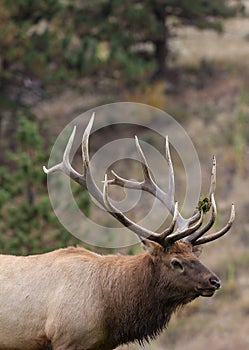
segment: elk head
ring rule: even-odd
[[[152,176],[152,173],[136,136],[135,143],[141,161],[144,178],[141,182],[126,179],[121,177],[112,171],[113,179],[108,179],[106,174],[103,183],[103,194],[96,184],[91,174],[88,145],[90,132],[94,121],[94,112],[84,132],[82,142],[83,175],[79,174],[70,164],[69,157],[76,131],[75,126],[70,137],[63,156],[63,161],[49,169],[42,167],[47,174],[60,170],[76,182],[89,191],[94,198],[114,217],[138,236],[145,248],[149,253],[157,274],[161,274],[160,283],[171,284],[174,291],[174,298],[178,294],[182,298],[183,290],[186,296],[182,303],[187,302],[198,296],[212,296],[216,289],[220,288],[220,282],[217,276],[205,267],[198,259],[199,246],[217,239],[226,233],[232,225],[235,217],[235,211],[234,204],[232,204],[230,217],[228,223],[216,233],[206,234],[214,224],[217,214],[216,206],[214,195],[216,180],[216,161],[214,156],[213,159],[209,195],[206,201],[211,212],[209,220],[203,227],[203,220],[206,210],[200,205],[198,209],[190,218],[185,218],[178,212],[178,205],[174,197],[175,189],[174,172],[169,147],[168,137],[166,137],[166,158],[169,168],[169,179],[168,188],[166,192],[159,188]],[[173,219],[169,227],[159,233],[140,226],[125,215],[111,203],[108,194],[108,190],[111,185],[119,186],[137,190],[147,191],[161,201],[167,208],[172,215]]]
[[[201,263],[198,257],[200,251],[186,242],[180,240],[174,243],[167,248],[166,249],[159,244],[150,240],[143,240],[144,249],[148,251],[151,257],[155,269],[159,275],[157,279],[162,284],[167,285],[167,290],[173,294],[167,296],[167,301],[168,303],[171,296],[175,300],[180,297],[181,303],[186,303],[199,296],[211,297],[218,288],[219,289],[221,284],[217,276]]]

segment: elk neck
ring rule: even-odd
[[[134,341],[141,343],[147,342],[157,336],[168,323],[173,312],[179,307],[190,301],[188,296],[183,296],[175,291],[173,285],[167,280],[167,276],[162,277],[160,266],[153,262],[149,254],[146,253],[130,257],[121,257],[111,258],[112,263],[106,268],[105,277],[102,281],[102,289],[105,290],[109,289],[107,293],[103,293],[103,299],[105,311],[105,321],[106,329],[110,330],[110,337],[115,344],[123,344]]]

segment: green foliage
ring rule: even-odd
[[[7,156],[8,160],[7,165],[0,168],[0,252],[7,252],[13,254],[29,254],[41,252],[68,245],[77,243],[77,240],[72,237],[61,225],[58,221],[53,211],[49,201],[46,185],[46,176],[42,170],[42,165],[47,162],[48,156],[40,130],[43,127],[35,120],[31,120],[22,115],[18,121],[18,126],[15,135],[17,146],[15,152],[10,152]],[[90,203],[88,195],[76,186],[74,191],[79,205],[84,208],[87,216],[90,210]]]
[[[211,206],[211,202],[209,198],[207,197],[204,198],[200,200],[199,200],[197,208],[198,210],[203,212],[204,214],[208,212],[210,210]]]

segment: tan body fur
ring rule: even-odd
[[[0,256],[0,299],[1,303],[0,314],[0,349],[33,349],[46,348],[46,340],[52,340],[56,349],[74,349],[73,338],[84,343],[83,349],[92,349],[92,343],[94,339],[101,342],[105,336],[103,327],[101,323],[103,308],[100,303],[101,297],[99,266],[102,262],[102,257],[82,249],[69,248],[41,255],[25,257]],[[104,268],[108,271],[108,262]]]

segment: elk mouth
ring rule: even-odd
[[[212,297],[216,290],[218,290],[221,286],[221,284],[218,278],[214,275],[209,278],[209,285],[204,286],[200,286],[200,284],[196,289],[196,290],[199,294],[199,296],[208,297]]]
[[[212,297],[215,292],[217,288],[196,288],[197,293],[198,291],[199,296],[208,297]]]

